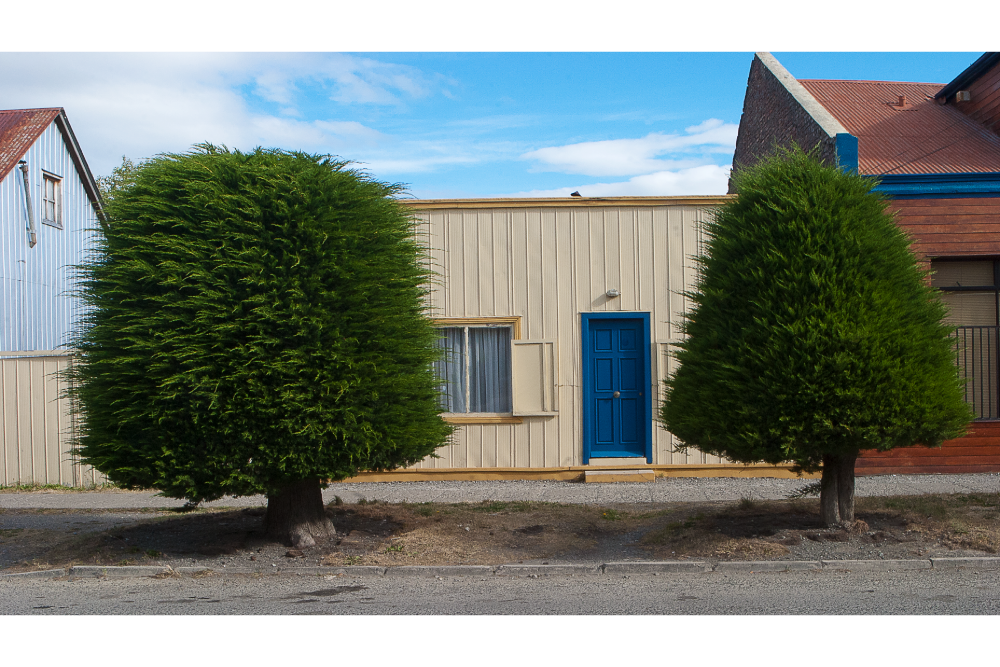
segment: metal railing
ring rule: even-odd
[[[995,420],[1000,418],[1000,390],[998,390],[998,361],[1000,357],[1000,326],[958,326],[953,334],[960,377],[966,380],[965,389],[965,400],[973,407],[977,420]]]

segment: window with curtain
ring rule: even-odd
[[[465,326],[442,328],[440,342],[445,351],[444,359],[436,363],[436,371],[442,382],[442,407],[445,413],[467,414],[490,413],[512,413],[511,344],[512,334],[510,326]]]

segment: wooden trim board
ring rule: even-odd
[[[356,482],[378,482],[437,481],[444,480],[463,481],[486,480],[544,480],[573,481],[582,479],[585,472],[589,470],[654,470],[656,477],[761,477],[784,478],[819,479],[819,474],[797,474],[791,471],[791,466],[715,464],[699,465],[659,465],[642,464],[623,466],[575,466],[540,468],[453,468],[431,469],[405,469],[388,472],[366,472],[342,481],[347,483]]]

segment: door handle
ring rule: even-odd
[[[620,393],[619,391],[615,391],[613,394],[614,399],[615,398],[619,398],[620,397]]]

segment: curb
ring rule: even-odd
[[[1000,557],[971,557],[935,558],[920,560],[834,560],[812,561],[723,561],[714,565],[704,561],[634,561],[587,564],[576,563],[549,565],[522,564],[427,566],[362,566],[277,568],[273,569],[231,568],[220,570],[196,566],[74,566],[66,568],[18,573],[0,573],[0,581],[47,579],[63,577],[110,579],[176,576],[221,575],[231,574],[250,575],[343,576],[430,577],[497,576],[537,578],[543,576],[567,576],[612,574],[616,575],[720,573],[773,573],[799,571],[879,572],[921,570],[983,570],[1000,569]]]
[[[718,572],[747,573],[765,572],[810,571],[822,570],[825,564],[821,561],[726,561],[717,563],[713,571]]]
[[[854,571],[874,571],[911,570],[931,569],[935,567],[939,569],[949,569],[941,566],[935,566],[932,561],[941,559],[913,560],[887,559],[889,560],[856,560],[822,561],[823,569]],[[1000,559],[989,559],[997,561],[1000,566]],[[955,569],[960,566],[954,566],[950,569]],[[964,559],[952,559],[956,560],[966,560]]]
[[[472,566],[398,566],[385,568],[385,576],[408,577],[435,577],[439,578],[447,576],[492,576],[497,568],[493,566],[470,565]]]
[[[933,569],[954,569],[958,568],[981,569],[992,569],[998,566],[1000,562],[1000,558],[990,557],[964,557],[960,558],[930,558]]]
[[[712,565],[702,561],[637,561],[633,562],[615,562],[605,563],[600,569],[606,574],[644,574],[708,572],[712,571]]]
[[[505,564],[498,566],[492,573],[497,576],[508,576],[536,578],[540,576],[568,576],[601,574],[603,570],[603,565],[570,564],[544,565]]]

